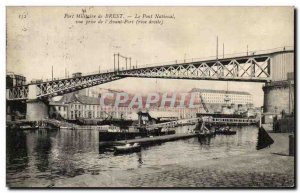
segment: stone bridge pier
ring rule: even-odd
[[[27,102],[26,119],[30,121],[37,121],[48,118],[49,116],[49,110],[48,105],[45,101],[35,100],[27,100]]]
[[[28,92],[28,99],[26,102],[27,106],[26,111],[26,119],[30,121],[37,121],[48,118],[49,116],[49,111],[48,102],[37,98],[37,90],[36,85],[29,85]]]
[[[271,73],[272,81],[267,83],[263,86],[264,96],[264,102],[263,106],[264,108],[264,112],[263,123],[272,123],[275,116],[280,116],[283,111],[288,114],[294,113],[294,104],[295,106],[294,97],[294,52],[284,52],[275,54],[271,57],[272,63]]]

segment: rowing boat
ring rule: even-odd
[[[115,146],[114,149],[115,153],[124,153],[135,152],[140,151],[141,147],[139,143],[129,144],[128,142],[128,144],[121,146]]]

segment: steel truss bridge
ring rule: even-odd
[[[112,73],[104,73],[73,78],[72,78],[49,81],[33,84],[31,84],[9,88],[7,92],[7,100],[24,100],[37,98],[39,99],[43,99],[56,96],[65,94],[79,90],[98,85],[121,79],[122,77],[115,76],[115,73],[111,72]],[[34,96],[29,97],[29,92],[30,86],[34,91]]]
[[[271,63],[270,56],[251,56],[253,57],[232,58],[216,60],[205,61],[185,63],[181,64],[176,64],[164,66],[147,67],[131,70],[120,71],[117,76],[124,77],[131,77],[154,78],[186,79],[207,80],[217,80],[238,81],[265,82],[271,80],[270,71],[271,67],[270,66]]]
[[[272,57],[277,54],[281,54],[287,52],[294,52],[294,50],[285,50],[284,50],[256,55],[250,55],[217,59],[203,60],[178,63],[170,64],[166,65],[146,66],[138,68],[123,69],[119,70],[119,62],[118,64],[118,68],[111,72],[103,73],[97,73],[78,77],[66,78],[29,84],[10,88],[7,88],[6,96],[7,100],[12,100],[43,99],[72,92],[86,88],[106,83],[128,77],[151,78],[178,79],[208,80],[231,81],[258,82],[268,82],[272,80],[271,72],[272,66]]]

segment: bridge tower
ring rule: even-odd
[[[26,119],[30,121],[38,121],[49,117],[48,111],[49,112],[47,101],[42,100],[37,98],[37,87],[34,83],[33,85],[29,85],[28,90],[28,98],[26,101],[26,106],[27,104],[26,111]]]
[[[271,57],[272,68],[271,69],[271,81],[266,83],[263,87],[264,95],[264,102],[263,106],[265,117],[265,123],[271,122],[273,117],[280,114],[283,110],[286,113],[292,113],[294,110],[294,80],[293,82],[294,76],[294,52],[292,51],[290,52],[282,52],[274,53]]]

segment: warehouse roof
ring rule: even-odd
[[[99,105],[100,103],[100,102],[99,98],[91,97],[83,95],[78,94],[74,92],[73,93],[69,93],[64,95],[63,96],[59,101],[53,101],[49,104],[56,105],[58,105],[72,103],[77,101],[83,104],[95,105]]]

